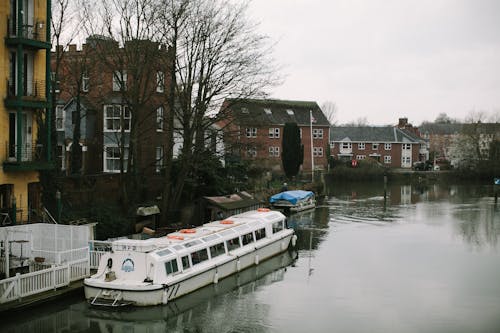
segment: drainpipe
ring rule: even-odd
[[[47,106],[46,110],[47,132],[47,162],[52,162],[52,148],[51,135],[52,127],[51,129],[52,117],[52,105],[51,82],[51,48],[45,49],[46,55],[46,92]],[[47,4],[46,11],[46,41],[50,43],[51,39],[51,0],[47,0],[46,3]]]
[[[19,164],[21,162],[22,150],[22,109],[19,105],[23,94],[24,82],[24,77],[23,68],[24,64],[23,47],[20,42],[17,46],[17,85],[16,98],[18,102],[18,106],[16,108],[16,139],[17,143],[16,152],[16,159]],[[18,1],[17,16],[17,37],[19,38],[23,37],[23,13],[24,15],[23,6],[23,1]]]

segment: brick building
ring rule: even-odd
[[[316,102],[268,99],[247,99],[233,100],[229,99],[224,102],[223,108],[227,108],[229,116],[227,120],[219,124],[224,130],[224,141],[227,153],[239,156],[243,159],[253,161],[257,164],[273,171],[282,171],[281,155],[283,130],[286,123],[296,123],[299,127],[301,135],[301,140],[304,147],[304,158],[301,171],[311,172],[311,158],[313,154],[315,170],[326,168],[327,164],[326,152],[330,133],[330,124],[320,108]],[[312,138],[312,155],[311,152],[311,136]]]
[[[59,166],[63,172],[70,173],[76,170],[70,170],[74,130],[78,123],[81,132],[78,144],[82,149],[82,167],[77,172],[88,174],[120,172],[120,159],[123,158],[123,168],[127,167],[130,146],[133,141],[134,157],[133,162],[137,172],[153,186],[158,185],[157,179],[163,167],[163,158],[166,135],[164,131],[164,120],[167,109],[166,91],[167,87],[165,66],[166,52],[156,43],[148,41],[129,41],[122,48],[114,41],[98,36],[90,36],[80,50],[75,45],[70,45],[68,50],[64,51],[57,78],[53,77],[56,93],[56,127],[58,138],[58,156]],[[143,51],[137,53],[139,57],[143,54],[144,59],[140,58],[130,64],[132,58],[123,56],[129,50],[126,48],[139,48]],[[142,70],[149,70],[145,77],[134,76],[140,65]],[[124,62],[120,69],[116,65],[115,56]],[[56,64],[54,59],[51,66],[55,69]],[[152,62],[151,57],[158,62]]]

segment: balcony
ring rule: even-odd
[[[44,80],[33,80],[26,82],[23,86],[22,92],[19,100],[16,95],[16,80],[7,80],[7,97],[5,101],[6,108],[26,107],[27,108],[44,108],[48,107],[46,92],[46,85]]]
[[[5,148],[7,159],[3,163],[3,168],[5,172],[12,171],[31,171],[52,169],[54,167],[53,162],[47,161],[44,146],[35,142],[29,142],[20,147],[20,161],[17,157],[18,149],[17,145],[7,141],[5,144]]]
[[[44,21],[37,21],[34,25],[27,24],[23,25],[19,32],[15,21],[8,17],[7,24],[7,33],[6,43],[9,45],[16,45],[20,43],[28,47],[35,49],[50,49],[50,41],[47,40],[46,31],[46,25]]]

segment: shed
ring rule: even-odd
[[[237,193],[223,196],[203,197],[203,222],[207,222],[215,220],[220,220],[226,217],[259,208],[264,206],[263,202],[255,198],[247,192],[243,191]]]

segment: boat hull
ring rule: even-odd
[[[168,284],[153,284],[137,286],[129,286],[125,287],[112,283],[97,281],[91,278],[85,279],[84,284],[85,296],[89,303],[97,305],[114,304],[109,306],[116,306],[124,304],[132,304],[136,306],[149,306],[165,304],[180,297],[210,284],[215,283],[222,279],[261,262],[287,250],[291,241],[294,236],[293,230],[289,230],[280,238],[266,240],[267,242],[254,243],[252,247],[243,247],[225,256],[216,263],[208,263],[202,268],[190,272],[185,274],[180,274],[176,280],[172,281]]]

